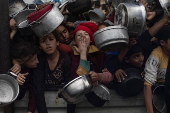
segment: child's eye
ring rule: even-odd
[[[66,29],[62,32],[67,33],[67,30]]]

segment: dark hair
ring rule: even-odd
[[[143,52],[142,48],[138,45],[136,44],[137,45],[133,45],[129,50],[126,55],[127,58],[128,56],[128,58],[132,56],[133,54]]]
[[[162,40],[166,42],[167,42],[168,39],[170,39],[170,26],[164,26],[163,28],[159,30],[157,34],[154,36],[158,39],[159,43],[161,39]]]
[[[37,46],[34,46],[36,45],[30,42],[25,41],[21,39],[13,46],[12,46],[11,50],[11,54],[13,59],[23,59],[27,57],[30,57],[34,55],[39,53],[39,50]]]

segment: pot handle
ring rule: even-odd
[[[8,74],[15,78],[17,77],[17,74],[16,74],[9,70],[7,73]]]

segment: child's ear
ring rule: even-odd
[[[129,63],[129,59],[126,57],[125,56],[124,61],[127,63]]]
[[[165,41],[161,40],[160,41],[160,45],[163,46],[165,45]]]

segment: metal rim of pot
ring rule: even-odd
[[[103,28],[95,32],[93,36],[94,36],[95,44],[101,51],[107,52],[111,52],[120,50],[124,48],[128,44],[129,38],[127,30],[127,28],[123,26],[119,25],[114,25],[116,26],[111,26]]]
[[[40,38],[41,38],[52,32],[54,30],[63,22],[64,18],[64,17],[61,13],[58,8],[58,3],[54,3],[56,4],[53,4],[53,8],[52,9],[48,11],[42,16],[37,20],[29,24],[29,25],[34,33]]]
[[[120,3],[117,8],[116,15],[116,20],[117,24],[120,24],[126,27],[127,27],[129,35],[135,36],[139,36],[143,31],[145,27],[146,23],[146,13],[145,8],[141,2],[136,2],[132,3]],[[139,10],[134,10],[137,9]]]
[[[170,18],[170,1],[168,0],[159,0],[159,2],[164,10],[164,12],[166,12],[167,13],[169,18]]]
[[[76,103],[80,102],[79,99],[80,98],[84,97],[84,95],[90,91],[92,91],[90,90],[94,87],[93,86],[92,82],[89,76],[91,75],[83,75],[81,76],[80,76],[74,79],[64,86],[61,90],[59,94],[60,94],[60,95],[66,102],[71,103]],[[72,89],[73,85],[74,86],[75,86],[73,91]],[[77,85],[78,84],[80,85]],[[84,86],[81,86],[82,85]]]
[[[160,87],[161,88],[164,90],[164,85],[162,84],[163,85],[159,85],[154,88],[152,92],[153,92],[152,97],[152,102],[155,110],[159,113],[164,113],[164,110],[166,110],[166,106],[165,101],[162,108],[160,109],[158,108],[156,104],[158,102],[154,102],[157,100],[155,100],[155,96],[159,96],[156,94],[157,89],[158,91]]]
[[[92,20],[96,22],[101,22],[105,20],[105,15],[102,11],[101,9],[96,9],[98,8],[91,10],[89,12],[89,16],[90,20]]]
[[[108,88],[105,86],[101,84],[98,85],[94,87],[93,87],[92,91],[88,93],[85,95],[87,99],[93,106],[98,107],[102,107],[105,103],[111,99],[111,96]]]
[[[129,69],[125,69],[125,72],[127,75],[123,81],[119,82],[117,81],[119,80],[115,79],[115,83],[114,88],[115,86],[115,91],[119,94],[124,97],[132,97],[138,95],[143,89],[143,78],[142,78],[140,70],[139,70],[135,68],[127,68]],[[134,85],[135,83],[135,87]]]
[[[7,74],[0,74],[0,78],[2,78],[0,80],[2,84],[1,83],[1,86],[4,82],[6,87],[8,86],[10,88],[5,88],[10,90],[7,90],[12,92],[7,94],[13,94],[13,98],[7,101],[2,101],[1,99],[0,104],[1,108],[2,107],[6,106],[11,103],[15,101],[16,100],[19,93],[19,87],[18,83],[15,78],[14,78],[11,76]],[[5,95],[0,95],[6,97],[8,96],[4,94],[6,93],[2,93]],[[13,83],[10,83],[11,82]]]

